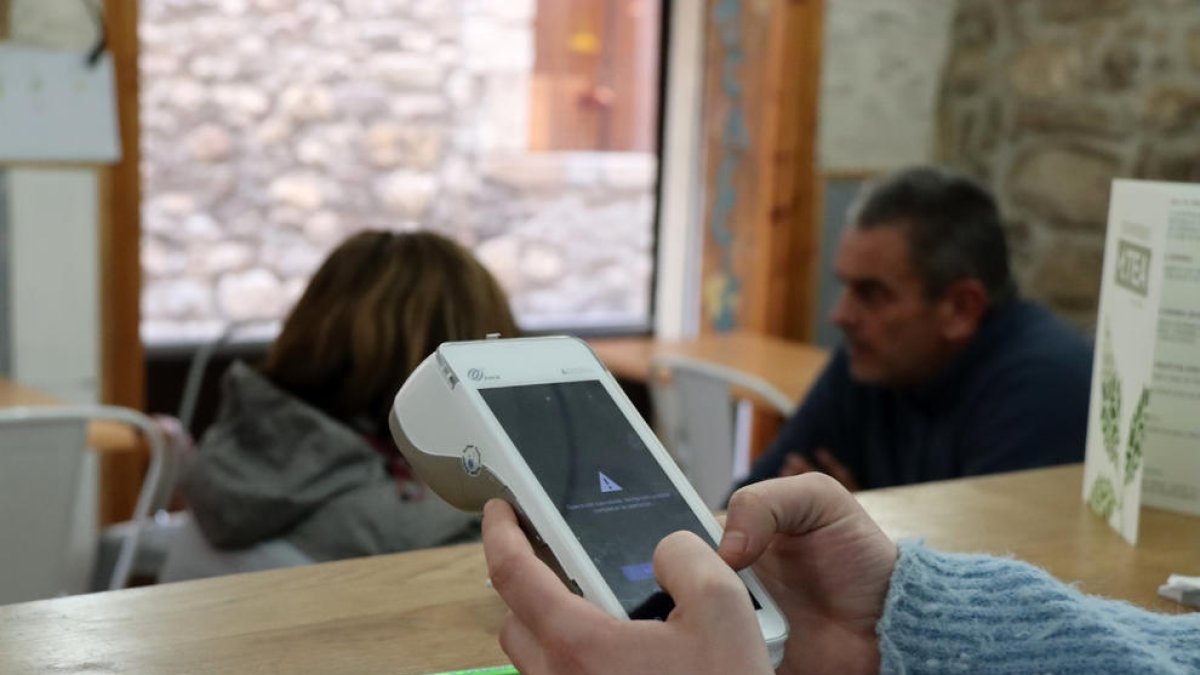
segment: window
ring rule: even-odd
[[[582,330],[649,325],[656,195],[661,0],[341,0],[144,0],[142,4],[143,336],[148,344],[210,339],[232,321],[281,319],[326,253],[344,237],[363,228],[430,229],[450,235],[473,249],[506,286],[521,323],[528,328]]]

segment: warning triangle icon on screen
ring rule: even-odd
[[[618,492],[624,490],[621,486],[602,472],[598,471],[600,488],[602,493]]]

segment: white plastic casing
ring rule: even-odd
[[[632,404],[585,342],[572,337],[541,337],[444,343],[418,366],[396,395],[390,417],[391,430],[400,449],[423,481],[447,502],[463,510],[479,511],[489,498],[500,497],[512,503],[556,558],[564,574],[583,596],[617,618],[629,618],[601,574],[480,395],[479,389],[590,380],[600,382],[714,541],[720,541],[721,527]],[[763,608],[755,612],[773,661],[779,665],[788,631],[786,620],[749,569],[739,574]]]

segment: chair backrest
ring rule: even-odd
[[[81,592],[86,588],[86,572],[78,574],[67,553],[71,548],[73,520],[80,488],[86,432],[85,423],[76,419],[48,419],[24,418],[9,408],[0,410],[0,605]]]
[[[152,419],[161,431],[165,442],[160,471],[157,480],[143,486],[150,494],[148,511],[149,521],[134,519],[110,524],[100,532],[99,545],[92,568],[90,591],[98,591],[110,588],[120,555],[130,537],[136,537],[132,562],[127,573],[129,578],[150,579],[158,578],[168,543],[178,524],[177,514],[171,513],[179,475],[189,455],[194,449],[194,443],[177,418],[156,414]]]
[[[141,529],[149,525],[164,475],[170,473],[166,464],[170,461],[161,429],[153,419],[135,410],[116,406],[90,405],[70,405],[72,406],[18,407],[0,409],[0,426],[10,429],[31,429],[38,427],[44,429],[56,426],[69,427],[79,430],[68,440],[65,436],[53,437],[41,435],[27,452],[73,455],[73,462],[81,462],[86,444],[86,424],[93,421],[110,421],[128,425],[140,432],[147,442],[150,452],[150,462],[134,510],[130,535],[122,542],[108,589],[124,588],[128,583]],[[70,509],[74,508],[74,500],[80,488],[75,469],[67,489],[54,488]],[[44,472],[39,476],[31,478],[35,485],[58,485],[62,478]],[[0,447],[0,462],[4,462],[7,454],[7,439]],[[43,558],[43,561],[65,558],[64,549],[60,548],[52,558]],[[13,434],[14,442],[24,437]]]
[[[195,414],[207,367],[213,356],[222,348],[233,341],[236,337],[249,333],[251,328],[265,329],[269,332],[277,326],[277,320],[258,319],[230,322],[215,339],[203,345],[192,356],[180,400],[180,405],[177,417],[184,431],[198,438],[193,427]]]
[[[754,375],[723,365],[679,355],[657,355],[652,362],[651,388],[656,430],[666,446],[707,505],[713,508],[720,507],[736,479],[747,472],[749,467],[749,423],[750,399],[764,403],[784,416],[789,416],[795,408],[791,399],[769,383]]]
[[[207,541],[189,513],[184,512],[180,527],[173,532],[162,569],[159,575],[159,582],[180,581],[232,574],[311,564],[315,561],[287,541],[280,539],[264,542],[248,548],[236,550],[221,550],[214,547]]]

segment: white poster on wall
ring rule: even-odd
[[[117,161],[120,153],[114,95],[113,59],[105,52],[92,64],[82,52],[0,45],[0,163],[40,163],[44,162],[109,163]]]
[[[1200,393],[1200,185],[1120,180],[1114,182],[1109,214],[1093,372],[1083,495],[1090,507],[1131,543],[1136,543],[1141,503],[1200,514]]]

